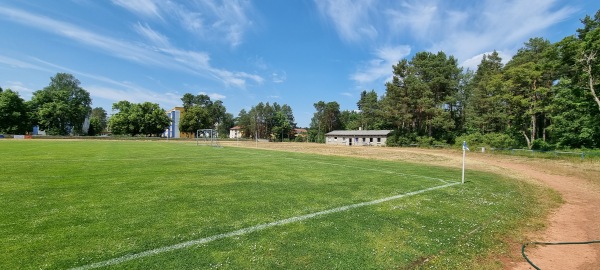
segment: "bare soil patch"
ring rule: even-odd
[[[525,238],[538,242],[572,242],[600,240],[600,161],[571,161],[539,159],[468,152],[467,169],[486,171],[504,175],[540,185],[547,186],[559,192],[565,203],[548,216],[547,225],[543,230],[532,232]],[[385,160],[397,160],[451,167],[461,167],[462,152],[457,150],[409,148],[328,146],[323,144],[303,143],[266,143],[244,142],[222,142],[225,146],[250,147],[275,150],[343,156],[349,156]],[[529,258],[541,269],[600,269],[600,244],[588,245],[529,246],[526,251]],[[509,256],[499,254],[498,258],[503,261],[505,269],[533,269],[521,255],[521,243],[507,243],[512,249]]]

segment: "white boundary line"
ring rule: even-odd
[[[226,233],[215,235],[208,237],[189,241],[169,246],[162,247],[133,254],[126,255],[108,260],[69,269],[72,270],[84,270],[115,265],[140,258],[147,257],[163,253],[181,249],[196,245],[208,243],[220,239],[243,235],[273,227],[297,222],[313,218],[319,216],[350,210],[356,208],[378,204],[392,200],[419,194],[433,190],[440,189],[459,184],[461,182],[456,182],[397,195],[372,201],[354,204],[331,209],[281,220],[257,225]]]

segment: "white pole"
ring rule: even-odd
[[[463,151],[462,168],[462,179],[461,183],[464,184],[465,174],[465,160],[467,147],[466,144],[466,140],[465,142],[464,140],[462,149]]]

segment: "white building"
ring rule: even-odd
[[[392,130],[336,130],[325,134],[326,138],[326,144],[337,145],[360,146],[386,146],[387,137]]]
[[[168,116],[171,121],[171,123],[168,128],[164,133],[163,136],[169,138],[180,138],[181,136],[179,128],[179,125],[181,117],[182,111],[184,110],[183,107],[176,107],[166,112]]]
[[[231,128],[230,129],[229,138],[241,138],[243,136],[243,132],[240,126],[235,126]]]

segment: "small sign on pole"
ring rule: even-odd
[[[464,184],[465,174],[465,163],[466,151],[470,150],[469,149],[467,146],[466,141],[463,141],[463,145],[462,149],[463,151],[462,168],[462,184]]]

